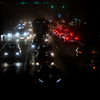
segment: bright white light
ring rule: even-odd
[[[51,65],[54,65],[54,62],[52,62]]]
[[[32,45],[32,49],[33,48],[36,46]]]
[[[29,29],[29,31],[32,31],[32,29]]]
[[[3,54],[6,56],[9,54],[6,52]]]
[[[36,36],[36,34],[33,35]]]
[[[26,31],[24,34],[25,35],[27,35]]]
[[[49,34],[46,34],[46,36],[49,36]]]
[[[17,52],[16,55],[19,55],[19,52]]]
[[[61,80],[61,78],[57,80],[56,83],[60,82]]]
[[[8,63],[5,63],[3,64],[5,68],[6,67],[8,66]]]
[[[54,53],[51,53],[51,56],[54,56]]]
[[[16,35],[19,36],[19,33],[17,31]]]
[[[43,83],[43,80],[39,79],[39,82]]]
[[[8,37],[11,37],[11,33],[8,33]]]
[[[39,65],[39,62],[36,62],[36,65]]]
[[[21,65],[21,63],[18,62],[14,64],[17,66],[18,67],[22,66]]]
[[[49,41],[47,40],[49,39],[45,39],[45,42]]]
[[[11,34],[8,34],[8,36],[11,36]]]
[[[21,27],[18,27],[18,29],[21,29]]]

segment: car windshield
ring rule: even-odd
[[[18,49],[18,46],[10,45],[5,48],[9,49]]]
[[[44,51],[52,50],[52,47],[49,45],[41,45],[39,50]]]
[[[53,57],[49,54],[51,53],[45,52],[41,52],[43,53],[39,53],[38,56],[39,59],[51,59]]]
[[[84,51],[89,51],[93,49],[89,46],[83,46],[82,49]]]
[[[38,43],[36,42],[41,43],[44,41],[41,39],[36,39],[32,42],[34,43]]]

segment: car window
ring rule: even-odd
[[[18,46],[7,46],[8,49],[14,49],[18,48]]]

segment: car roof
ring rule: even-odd
[[[50,52],[46,52],[42,51],[37,53],[39,54],[37,55],[41,54],[46,55],[46,54],[50,54]]]
[[[80,48],[87,49],[92,48],[90,45],[81,45]]]

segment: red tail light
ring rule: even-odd
[[[64,38],[67,40],[69,40],[69,37]]]
[[[75,40],[78,40],[80,38],[76,37],[75,36]]]
[[[96,53],[94,51],[91,53]]]
[[[97,67],[93,66],[93,70],[94,69]]]
[[[68,30],[69,29],[64,30],[67,32]]]
[[[82,53],[80,50],[79,53]]]
[[[56,34],[61,34],[59,32]]]
[[[91,57],[94,58],[94,56]]]
[[[73,33],[70,33],[70,36],[73,36]]]

